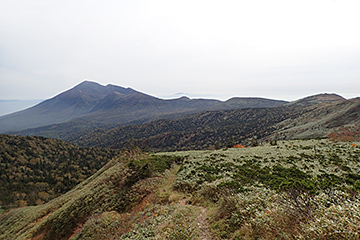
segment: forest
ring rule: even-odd
[[[104,165],[115,156],[119,154],[119,150],[99,148],[87,148],[81,147],[59,140],[40,137],[26,137],[6,135],[0,135],[0,206],[3,208],[42,204],[68,191],[81,182],[98,171]]]

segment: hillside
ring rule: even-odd
[[[42,205],[14,209],[0,216],[0,239],[119,239],[309,239],[358,239],[360,234],[359,192],[360,188],[359,162],[360,152],[359,143],[336,143],[325,140],[296,140],[292,141],[279,141],[273,146],[266,144],[259,147],[223,149],[215,151],[190,151],[149,155],[133,149],[112,160],[95,174],[78,185],[74,189],[55,199]]]
[[[4,208],[21,206],[42,204],[68,191],[81,182],[96,172],[110,160],[120,152],[110,149],[88,148],[80,147],[60,140],[35,137],[24,137],[18,136],[0,135],[0,207]]]
[[[358,139],[360,124],[360,99],[345,100],[335,95],[323,95],[305,98],[296,102],[296,104],[288,104],[273,108],[255,108],[219,111],[209,111],[190,115],[180,119],[170,120],[161,120],[139,125],[126,126],[107,130],[99,129],[80,136],[73,135],[68,140],[83,146],[93,146],[117,148],[123,148],[133,144],[145,149],[155,151],[167,151],[201,149],[212,149],[224,147],[230,147],[236,144],[241,144],[247,146],[257,144],[263,141],[278,139],[317,138],[324,138],[336,134],[348,134],[353,135],[348,140]],[[317,99],[313,101],[308,99]]]
[[[115,158],[109,162],[100,170],[95,174],[77,186],[71,191],[46,204],[11,210],[8,214],[3,214],[0,218],[0,239],[67,239],[73,236],[75,230],[89,218],[105,212],[109,214],[117,212],[120,214],[132,210],[138,204],[162,182],[162,177],[158,176],[173,164],[182,160],[178,157],[152,157],[130,152],[121,158]],[[13,221],[15,225],[8,225]],[[92,239],[97,237],[90,235]]]
[[[265,109],[256,108],[254,109],[247,109],[220,111],[214,111],[198,113],[176,120],[161,120],[139,125],[126,126],[108,130],[96,130],[85,135],[73,141],[77,144],[84,146],[92,146],[118,148],[123,148],[133,144],[146,149],[156,151],[168,151],[198,149],[211,149],[234,145],[240,143],[245,144],[244,142],[255,136],[261,138],[273,133],[272,125],[286,119],[302,114],[303,110],[283,108],[263,108]]]
[[[306,107],[319,104],[322,103],[328,103],[341,102],[347,99],[344,98],[336,94],[330,94],[324,93],[326,94],[318,94],[310,96],[294,101],[284,104],[287,106]]]
[[[209,109],[210,110],[231,110],[235,109],[254,108],[272,108],[274,107],[289,103],[287,101],[277,100],[263,98],[247,97],[249,98],[241,97],[234,97],[219,104]]]
[[[353,99],[336,101],[329,103],[321,103],[313,106],[311,110],[303,113],[295,119],[288,119],[275,125],[274,128],[277,129],[276,133],[272,134],[272,137],[276,137],[282,139],[311,138],[318,137],[338,136],[339,140],[352,140],[360,138],[360,98],[355,98]]]
[[[285,103],[285,101],[262,99],[243,98],[235,99],[229,102],[222,102],[218,100],[206,99],[190,99],[186,97],[175,99],[166,100],[154,97],[129,88],[125,88],[109,84],[104,86],[94,82],[85,81],[71,89],[64,92],[35,106],[22,111],[0,117],[0,133],[13,133],[30,128],[29,132],[23,132],[22,135],[39,135],[47,137],[58,138],[61,136],[68,135],[72,132],[82,130],[92,130],[98,127],[106,128],[128,124],[141,123],[163,118],[175,118],[182,117],[189,114],[203,111],[207,109],[225,109],[242,108],[251,106],[262,107],[274,107]],[[48,134],[50,128],[51,130],[51,135]]]

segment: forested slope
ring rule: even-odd
[[[87,146],[96,146],[118,148],[122,148],[132,144],[145,148],[149,150],[162,151],[220,148],[227,146],[232,146],[239,143],[243,143],[251,138],[262,138],[271,134],[274,130],[272,126],[277,123],[289,118],[298,116],[307,110],[292,108],[255,108],[253,109],[245,109],[222,111],[211,111],[191,115],[178,120],[159,120],[146,124],[121,127],[109,130],[96,130],[82,137],[74,142],[80,145]]]
[[[5,207],[9,207],[42,204],[66,192],[96,172],[111,159],[119,153],[118,150],[95,148],[86,148],[77,146],[67,142],[55,139],[48,139],[40,137],[27,137],[4,135],[0,135],[0,206]]]

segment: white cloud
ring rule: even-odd
[[[277,0],[271,1],[260,0],[248,1],[235,0],[221,1],[188,0],[180,1],[135,1],[79,1],[14,0],[5,2],[0,9],[0,81],[2,98],[47,98],[76,84],[86,78],[94,79],[102,84],[111,83],[134,88],[158,96],[167,96],[180,91],[193,95],[226,98],[233,96],[260,96],[282,98],[292,98],[321,91],[328,91],[360,95],[355,89],[360,89],[360,72],[358,68],[360,61],[360,35],[357,30],[360,17],[357,11],[360,5],[357,1],[304,0],[300,1]]]

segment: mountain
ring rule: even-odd
[[[219,102],[214,100],[191,100],[182,98],[177,100],[163,100],[141,93],[130,88],[124,88],[112,85],[103,86],[94,82],[84,81],[75,87],[37,105],[31,108],[12,114],[0,117],[0,132],[28,129],[54,124],[63,123],[76,118],[98,125],[107,124],[116,124],[125,123],[140,119],[145,119],[166,113],[178,113],[202,109]]]
[[[115,91],[118,91],[124,94],[133,94],[135,91],[131,89],[126,89],[109,85],[105,87],[93,82],[85,81],[69,90],[62,93],[35,106],[25,110],[1,117],[0,118],[0,132],[19,130],[64,122],[79,116],[89,113],[93,107],[95,107],[99,100],[111,93]]]
[[[134,90],[130,88],[124,88],[112,85],[103,86],[95,82],[84,81],[75,87],[37,105],[31,108],[12,114],[0,117],[0,133],[18,131],[29,129],[30,134],[41,135],[49,137],[58,137],[69,133],[64,134],[63,130],[70,129],[72,133],[75,131],[94,129],[99,127],[106,128],[128,124],[138,124],[162,118],[178,118],[190,114],[210,109],[212,110],[229,109],[252,107],[274,107],[285,103],[285,101],[249,98],[236,98],[223,102],[218,100],[204,99],[190,99],[186,97],[175,99],[166,100],[157,98]],[[49,128],[54,135],[46,135],[41,132],[48,132]]]

